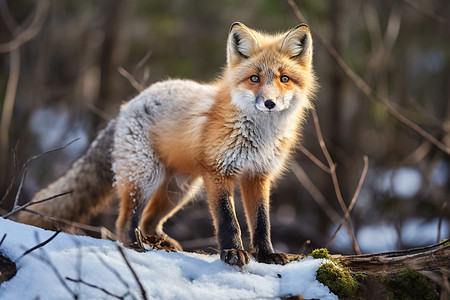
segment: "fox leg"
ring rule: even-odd
[[[270,235],[269,199],[270,189],[270,180],[267,178],[254,177],[252,178],[243,178],[241,182],[241,193],[245,209],[250,232],[253,255],[258,262],[273,264],[285,264],[290,261],[284,253],[274,253]]]
[[[233,193],[234,181],[229,178],[221,176],[208,175],[204,177],[204,181],[208,201],[213,218],[220,250],[220,256],[223,261],[231,265],[243,266],[249,263],[250,258],[248,252],[244,250],[242,240],[240,227],[235,212],[235,207],[233,197]]]
[[[142,212],[145,205],[150,197],[157,188],[159,181],[156,177],[155,182],[149,182],[145,187],[145,188],[137,184],[137,182],[125,182],[121,180],[117,180],[117,188],[120,199],[120,206],[119,215],[116,224],[117,231],[120,239],[124,244],[132,244],[136,242],[136,234],[135,230],[138,228]]]
[[[163,228],[164,222],[173,215],[196,195],[200,191],[202,182],[201,179],[189,178],[178,176],[173,176],[168,173],[161,184],[153,195],[149,202],[144,209],[140,223],[142,232],[146,236],[151,236],[156,235],[157,238],[169,243],[174,248],[181,251],[182,249],[178,242],[164,233]]]

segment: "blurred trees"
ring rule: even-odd
[[[81,139],[66,149],[43,156],[29,164],[20,199],[24,203],[39,189],[58,177],[85,149],[93,137],[118,111],[120,105],[139,93],[128,80],[132,78],[144,86],[162,79],[181,77],[207,82],[217,77],[224,65],[227,33],[231,22],[240,21],[251,27],[270,32],[287,30],[299,23],[288,2],[275,0],[225,1],[130,1],[116,0],[88,1],[1,1],[0,49],[0,80],[0,105],[3,123],[8,92],[14,103],[7,134],[2,133],[0,196],[4,196],[14,178],[15,184],[0,205],[0,209],[11,210],[22,176],[21,165],[32,156],[80,137]],[[324,140],[335,163],[343,199],[349,205],[362,171],[364,154],[369,158],[369,171],[351,216],[356,238],[363,252],[388,250],[423,245],[450,236],[450,156],[401,123],[380,105],[370,100],[356,87],[316,38],[314,63],[321,87],[315,101]],[[421,1],[417,0],[392,1],[358,0],[331,1],[301,0],[296,2],[314,32],[320,33],[338,51],[345,61],[379,96],[387,98],[395,109],[431,134],[446,146],[450,147],[450,6],[446,0]],[[343,216],[329,174],[323,171],[301,151],[296,151],[295,159],[326,201],[319,205],[290,170],[273,190],[272,228],[275,248],[291,252],[298,251],[306,240],[311,240],[313,247],[325,247]],[[213,246],[213,231],[205,201],[199,200],[174,217],[166,226],[168,232],[188,247]],[[303,133],[303,146],[325,163],[311,117]],[[332,251],[353,252],[348,232],[342,228],[330,247]],[[31,26],[35,33],[16,49],[1,48]],[[92,221],[113,228],[115,207]],[[240,221],[244,224],[243,208],[238,204]],[[13,88],[15,75],[18,88]]]

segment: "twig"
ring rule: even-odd
[[[25,170],[29,163],[30,163],[34,160],[44,155],[57,151],[63,150],[73,143],[79,140],[81,138],[76,138],[65,145],[58,147],[53,148],[49,150],[42,152],[29,158],[22,166],[21,170]],[[0,203],[8,196],[11,190],[12,189],[8,188],[5,194],[1,200]],[[12,181],[10,185],[11,188],[17,180],[16,176]]]
[[[450,155],[450,147],[445,145],[423,129],[421,127],[404,116],[393,107],[390,103],[391,102],[389,98],[381,97],[358,75],[349,67],[340,55],[320,33],[314,31],[314,35],[327,50],[335,60],[347,76],[356,86],[360,90],[372,101],[379,104],[396,119],[429,141],[442,151],[449,155]],[[302,22],[306,22],[306,20],[293,0],[287,0],[297,17]]]
[[[301,144],[298,144],[297,148],[304,154],[314,163],[320,168],[327,173],[330,174],[331,172],[330,168],[329,168],[323,163],[307,149]]]
[[[10,52],[10,69],[2,111],[0,123],[0,149],[3,160],[1,163],[3,164],[7,162],[5,159],[7,156],[9,145],[9,130],[11,122],[17,90],[20,72],[20,52],[18,48]],[[7,166],[2,166],[2,169],[5,170]]]
[[[57,151],[63,150],[69,146],[73,143],[81,139],[82,138],[77,138],[73,140],[62,146],[56,147],[33,156],[27,160],[24,164],[22,168],[26,167],[30,162],[46,154],[48,154]]]
[[[134,69],[135,71],[138,70],[148,61],[152,54],[152,52],[150,49],[139,62],[135,65]]]
[[[88,108],[89,109],[93,112],[98,116],[104,120],[108,122],[113,118],[99,108],[89,101],[87,101],[85,102]]]
[[[133,269],[124,252],[124,251],[120,245],[118,245],[118,249],[120,253],[128,267],[135,279],[140,289],[141,293],[143,299],[146,300],[148,299],[146,293],[146,292],[134,269]]]
[[[69,277],[65,277],[66,280],[77,283],[80,283],[95,289],[97,289],[103,292],[108,295],[118,299],[124,299],[127,294],[126,294],[123,296],[119,296],[112,293],[107,290],[106,289],[93,284],[88,283],[81,279],[74,279]]]
[[[339,225],[330,239],[326,246],[327,247],[333,242],[337,234],[345,222],[348,217],[349,219],[350,212],[351,212],[358,197],[364,181],[367,174],[369,164],[368,163],[368,157],[364,155],[364,166],[359,182],[352,199],[350,204],[346,212],[345,216],[341,221]]]
[[[54,238],[62,231],[58,230],[49,238],[43,242],[42,242],[26,251],[19,257],[14,261],[16,262],[23,258],[23,257],[37,249],[38,249],[44,246],[54,239]],[[37,240],[37,235],[36,237]],[[37,234],[37,232],[35,233]]]
[[[441,238],[441,232],[442,220],[445,213],[446,207],[447,209],[449,199],[446,199],[442,205],[441,210],[439,216],[438,227],[437,242],[439,242]]]
[[[339,221],[340,217],[334,208],[329,205],[324,196],[313,182],[309,178],[304,170],[296,161],[291,164],[291,169],[299,181],[317,204],[322,208],[324,212],[333,223],[337,223]]]
[[[411,0],[403,0],[404,4],[405,3],[419,13],[443,25],[450,26],[450,22],[448,22],[448,20],[443,17],[440,16],[429,10],[427,10],[420,6],[416,3]]]
[[[41,213],[27,208],[23,208],[22,210],[39,216],[43,218],[57,223],[61,223],[74,227],[106,235],[109,239],[114,240],[118,240],[117,236],[106,228],[101,226],[100,230],[98,227],[80,223],[73,221],[55,217],[52,217]]]
[[[5,233],[2,238],[0,242],[0,248],[5,239],[7,235],[6,233]]]
[[[119,272],[111,266],[95,251],[93,251],[93,254],[97,256],[97,258],[108,270],[112,272],[121,283],[129,290],[129,286],[127,282],[123,279]]]
[[[13,210],[14,210],[18,207],[18,203],[20,196],[21,193],[23,188],[23,184],[27,174],[27,169],[24,169],[24,170],[21,181],[19,185],[18,191],[17,191],[15,199],[13,206]]]
[[[12,211],[8,213],[3,216],[2,217],[6,219],[7,218],[16,213],[22,210],[25,210],[25,208],[41,203],[66,195],[72,193],[72,191],[67,191],[69,192],[64,192],[47,198],[40,200],[29,202],[21,206],[16,206],[15,204],[15,208]]]
[[[120,74],[127,79],[130,83],[137,91],[141,92],[146,88],[140,84],[134,77],[133,75],[132,75],[126,70],[121,66],[119,66],[118,69],[117,69]]]
[[[300,249],[299,253],[300,255],[304,255],[306,250],[306,248],[309,244],[310,246],[311,241],[310,240],[306,240],[303,244],[301,248]]]
[[[330,168],[333,185],[338,202],[341,208],[345,215],[345,219],[347,220],[347,225],[349,233],[351,237],[353,246],[356,253],[359,254],[361,253],[355,237],[354,232],[348,210],[347,206],[345,204],[340,188],[336,172],[336,166],[332,159],[330,154],[326,146],[320,126],[316,110],[312,109],[312,113],[314,121],[316,132],[319,142],[320,146]]]
[[[67,291],[72,295],[74,299],[78,299],[80,297],[74,292],[73,292],[67,284],[63,277],[60,273],[56,267],[49,258],[44,255],[45,253],[44,248],[41,248],[42,253],[40,256],[41,260],[42,260],[47,263],[47,264],[53,271],[57,277],[60,282]]]
[[[32,21],[28,27],[17,34],[16,35],[13,40],[2,44],[0,44],[0,53],[10,52],[17,49],[27,42],[34,38],[40,31],[44,23],[48,10],[51,1],[46,1],[40,0],[42,1],[37,1],[37,5],[35,10],[34,17]]]

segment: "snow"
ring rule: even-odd
[[[0,240],[6,232],[6,237],[0,248],[0,252],[17,264],[18,272],[11,280],[0,284],[0,299],[70,299],[75,294],[81,299],[99,299],[123,297],[127,299],[142,299],[142,293],[135,279],[118,249],[119,243],[111,241],[60,233],[46,245],[22,257],[25,251],[54,235],[53,231],[47,231],[0,218]],[[307,299],[338,299],[327,287],[315,280],[316,269],[327,260],[308,258],[282,266],[257,263],[253,259],[248,266],[240,268],[227,265],[221,261],[218,255],[205,255],[182,252],[167,252],[163,250],[157,250],[141,253],[124,248],[125,254],[145,290],[148,299],[267,299],[300,294]],[[92,285],[106,290],[110,295]],[[66,279],[81,280],[82,283]]]

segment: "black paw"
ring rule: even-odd
[[[233,265],[241,267],[249,263],[250,261],[250,256],[248,252],[244,250],[232,249],[226,249],[221,251],[220,256],[221,260],[230,265]]]
[[[286,254],[282,253],[256,253],[258,254],[254,255],[256,260],[261,263],[285,265],[286,264],[290,262],[289,258]]]

